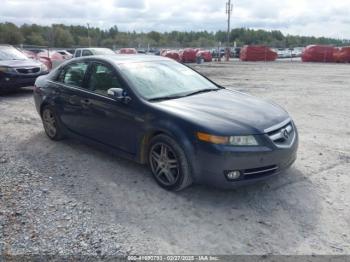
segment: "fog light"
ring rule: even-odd
[[[230,171],[226,173],[226,176],[228,180],[234,180],[238,179],[241,175],[241,172],[239,171]]]
[[[6,77],[5,80],[6,81],[10,81],[10,78]]]

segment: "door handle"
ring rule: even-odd
[[[88,99],[83,99],[81,100],[81,104],[82,104],[86,106],[91,105],[92,104],[90,100]]]
[[[69,103],[73,105],[75,105],[79,104],[79,101],[78,96],[74,95],[70,97],[69,98]]]

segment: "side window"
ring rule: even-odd
[[[83,50],[82,55],[83,56],[90,56],[94,54],[89,50]]]
[[[68,85],[70,85],[78,87],[83,87],[83,84],[84,76],[88,66],[88,63],[84,62],[78,62],[80,63],[75,63],[67,65],[62,71],[59,75],[58,80],[58,81]]]
[[[77,50],[76,53],[75,57],[80,57],[81,55],[81,50]]]
[[[96,63],[91,66],[93,67],[92,68],[91,73],[88,85],[89,90],[90,90],[99,94],[106,95],[107,95],[107,90],[111,88],[122,88],[117,76],[113,70],[109,67],[105,65]]]

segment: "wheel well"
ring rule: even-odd
[[[148,158],[147,156],[149,144],[152,138],[158,135],[163,134],[168,135],[167,133],[157,130],[159,131],[154,131],[146,134],[144,135],[142,141],[141,140],[140,154],[140,158],[139,156],[140,163],[145,164],[148,162]]]

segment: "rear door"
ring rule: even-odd
[[[80,61],[78,62],[74,62],[67,65],[61,70],[55,82],[56,87],[57,86],[56,90],[59,94],[57,97],[55,102],[61,121],[65,126],[67,128],[75,133],[82,134],[84,129],[89,125],[86,115],[85,108],[87,107],[84,103],[88,98],[88,94],[86,91],[86,77],[88,69],[90,63],[87,61]]]

